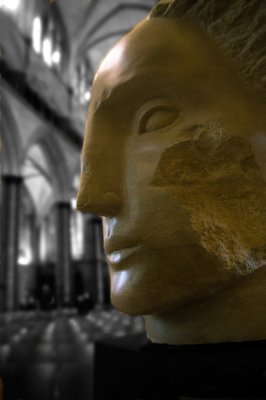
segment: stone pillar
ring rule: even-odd
[[[91,214],[88,218],[86,222],[85,235],[84,258],[87,265],[86,284],[95,303],[101,306],[104,302],[103,262],[102,251],[102,237],[101,220],[95,216]]]
[[[96,251],[96,260],[97,282],[97,304],[101,307],[104,303],[104,272],[103,251],[102,247],[103,243],[102,224],[102,223],[101,219],[97,218],[93,220],[94,228],[95,239]]]
[[[71,210],[70,203],[65,202],[61,202],[56,205],[56,235],[57,239],[56,254],[56,303],[59,309],[64,305],[72,306],[72,284],[73,280],[71,256],[71,252],[70,245],[71,247],[70,236],[70,220]]]
[[[16,310],[17,306],[17,291],[18,281],[17,283],[18,272],[17,268],[18,264],[17,260],[18,256],[19,221],[20,203],[20,197],[22,182],[22,178],[14,176],[4,176],[2,179],[3,190],[2,205],[2,219],[1,223],[2,227],[1,241],[2,263],[0,270],[0,306],[1,310],[12,311]]]
[[[28,228],[29,240],[29,244],[31,252],[32,259],[31,262],[30,271],[29,284],[29,288],[28,288],[31,293],[35,293],[36,292],[37,280],[37,269],[39,265],[39,244],[40,234],[39,227],[37,224],[36,219],[36,215],[32,213],[31,213],[26,216],[26,221]]]
[[[97,281],[96,258],[97,258],[96,251],[96,244],[94,230],[94,225],[93,221],[96,217],[89,215],[84,215],[85,220],[84,233],[84,251],[83,258],[85,263],[85,267],[83,269],[82,273],[84,281],[84,286],[83,284],[84,289],[88,289],[93,300],[96,304],[98,299],[97,290]]]
[[[40,228],[36,220],[36,215],[34,214],[29,214],[27,217],[28,227],[29,225],[29,230],[30,238],[29,236],[31,251],[32,249],[32,261],[34,265],[39,263],[39,250],[40,232]]]
[[[42,265],[42,263],[46,263],[48,259],[48,254],[51,253],[51,247],[50,240],[48,244],[48,240],[49,232],[50,223],[49,216],[45,216],[42,220],[39,227],[38,240],[37,258],[40,262]]]

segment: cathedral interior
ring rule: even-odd
[[[111,46],[149,12],[155,0],[2,0],[0,13],[1,71],[1,235],[0,306],[1,310],[0,343],[0,374],[4,388],[4,399],[34,400],[115,398],[119,398],[118,384],[111,384],[117,374],[108,372],[115,364],[113,358],[120,357],[120,375],[128,363],[127,353],[146,344],[142,318],[127,316],[113,309],[109,300],[107,266],[103,251],[100,219],[90,214],[83,215],[76,210],[75,202],[80,170],[80,155],[87,108],[90,100],[92,79],[98,64]]]
[[[110,281],[107,260],[103,248],[103,231],[101,218],[89,212],[81,213],[77,208],[77,194],[80,183],[81,152],[88,108],[94,101],[93,79],[100,63],[114,44],[127,33],[153,9],[153,14],[164,12],[171,14],[170,2],[184,15],[189,8],[203,15],[202,22],[208,26],[210,14],[215,20],[233,5],[232,9],[220,23],[210,25],[214,33],[221,28],[220,42],[244,59],[243,70],[254,87],[263,91],[265,87],[265,56],[263,48],[265,44],[265,2],[256,0],[213,1],[205,0],[72,0],[0,0],[0,62],[1,70],[0,125],[1,137],[0,141],[1,179],[0,192],[1,250],[0,285],[0,400],[105,400],[110,399],[133,400],[231,400],[235,399],[266,400],[266,357],[265,320],[257,322],[258,327],[264,327],[264,336],[236,341],[186,342],[179,346],[163,341],[154,343],[146,337],[147,324],[141,316],[128,315],[115,309],[110,300]],[[265,317],[265,287],[260,283],[251,294],[256,298],[259,287],[262,301],[256,302],[252,297],[253,307],[261,303],[259,316]],[[172,127],[174,110],[167,105],[162,127]],[[251,177],[258,177],[251,158],[247,158],[242,170],[252,171]],[[266,170],[262,141],[256,147]],[[253,314],[244,315],[244,323],[252,328]],[[258,218],[262,241],[265,246],[265,229]],[[151,115],[151,128],[147,121],[147,133],[159,121]],[[200,76],[204,76],[209,67],[204,58],[203,69]],[[161,306],[163,292],[154,291]],[[225,109],[229,112],[232,108],[227,95]],[[162,236],[166,250],[169,237]],[[145,295],[152,293],[143,285]],[[192,129],[197,130],[201,125],[193,124]],[[260,203],[261,213],[265,211],[264,204]],[[255,30],[262,32],[256,40]],[[240,101],[241,116],[245,109]],[[212,330],[207,322],[203,329]],[[218,79],[220,89],[225,81]],[[167,232],[167,221],[161,220]],[[215,87],[211,87],[211,93],[217,94]],[[164,202],[156,208],[164,210]],[[149,277],[150,288],[155,282]],[[249,213],[243,206],[243,216]],[[168,267],[164,259],[161,268]],[[223,320],[217,311],[215,318]],[[246,104],[250,104],[249,97],[245,97]],[[255,102],[259,114],[262,110]],[[230,75],[229,85],[235,75]],[[204,287],[206,279],[200,279]]]

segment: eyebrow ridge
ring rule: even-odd
[[[146,72],[137,74],[119,83],[114,86],[106,86],[102,92],[102,95],[98,97],[95,101],[94,106],[94,113],[98,113],[103,106],[109,101],[111,101],[112,93],[120,90],[136,80],[140,80],[139,79],[147,81],[154,81],[154,76],[155,74],[159,78],[166,75],[162,75],[161,71],[159,70],[152,74]],[[103,96],[103,94],[106,90],[110,90],[110,94],[107,96]]]

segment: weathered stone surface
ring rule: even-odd
[[[226,34],[222,21],[230,7],[222,1],[215,8],[208,2],[173,2],[172,7],[158,6],[152,14],[163,13],[164,17],[152,17],[140,23],[111,50],[102,63],[94,79],[92,98],[88,115],[82,156],[83,164],[77,207],[82,211],[97,213],[103,217],[104,239],[111,279],[111,298],[114,305],[123,312],[144,315],[148,337],[154,342],[176,344],[207,343],[266,339],[266,128],[265,107],[261,95],[261,82],[258,91],[249,78],[249,74],[239,72],[237,54],[233,62],[230,52],[217,45],[218,41],[203,26],[209,27],[219,22],[217,38]],[[192,15],[201,14],[200,23],[194,18],[165,18],[178,9]],[[232,24],[238,28],[243,25],[234,17]],[[241,3],[235,0],[233,10]]]
[[[161,16],[175,18],[185,18],[197,24],[201,29],[209,34],[212,38],[234,61],[238,70],[240,71],[244,78],[262,97],[266,102],[266,56],[265,52],[266,42],[266,6],[264,1],[258,0],[234,0],[230,1],[224,0],[215,1],[205,0],[168,0],[158,3],[151,12],[151,16]]]

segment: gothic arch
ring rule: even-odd
[[[97,32],[100,29],[110,20],[113,18],[130,10],[136,10],[140,11],[144,13],[148,13],[149,12],[151,7],[150,5],[131,3],[122,3],[110,10],[106,15],[102,16],[86,34],[86,41],[81,43],[77,51],[77,58],[78,60],[80,54],[83,54],[90,45],[90,40],[95,40],[94,36]]]
[[[50,179],[51,183],[54,193],[55,201],[69,201],[70,196],[71,180],[71,176],[65,156],[62,148],[56,135],[51,134],[51,131],[47,132],[46,128],[36,130],[28,144],[24,153],[24,160],[26,160],[28,154],[31,148],[36,145],[40,147],[47,161],[48,171],[47,178]]]

